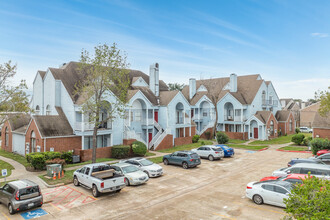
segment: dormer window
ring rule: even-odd
[[[47,105],[46,110],[46,115],[50,115],[51,113],[50,105]]]
[[[39,115],[40,113],[40,108],[38,104],[36,107],[36,115]]]

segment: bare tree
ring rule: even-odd
[[[89,120],[94,124],[93,135],[92,162],[96,163],[97,132],[100,126],[104,124],[109,120],[113,120],[116,115],[123,116],[127,100],[127,92],[130,84],[128,75],[129,71],[128,68],[129,64],[126,63],[126,54],[124,56],[115,43],[109,47],[107,44],[99,45],[94,48],[94,55],[90,56],[89,52],[85,50],[82,51],[81,57],[80,72],[82,80],[76,85],[76,94],[83,96],[84,100],[82,107],[82,114],[89,114]],[[114,95],[116,97],[114,102],[109,103],[106,99]],[[100,115],[105,112],[106,117]]]
[[[12,65],[10,60],[9,62],[0,65],[0,111],[0,115],[5,115],[9,112],[24,112],[26,113],[30,111],[28,104],[28,96],[24,91],[27,87],[25,80],[21,80],[21,82],[16,86],[11,85],[11,79],[16,75],[17,65]],[[0,125],[2,125],[6,119],[6,117],[0,117]]]

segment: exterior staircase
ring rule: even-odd
[[[124,139],[136,139],[136,140],[141,142],[145,144],[147,147],[147,144],[140,135],[137,134],[134,130],[130,129],[130,127],[125,123]]]
[[[148,149],[151,150],[156,150],[156,149],[161,142],[166,136],[166,135],[171,133],[170,129],[168,129],[164,130],[159,124],[158,122],[154,121],[154,125],[155,127],[158,131],[157,133],[149,143],[148,145]]]
[[[197,132],[198,135],[202,135],[208,128],[212,128],[214,125],[214,121],[210,121],[201,131],[197,131]]]

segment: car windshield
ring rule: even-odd
[[[212,148],[213,151],[222,151],[222,148]]]
[[[191,153],[191,158],[197,159],[198,158],[199,158],[198,154],[194,153],[192,155]]]
[[[127,166],[122,168],[124,174],[129,173],[135,172],[139,170],[137,167],[133,166]]]
[[[141,160],[140,163],[144,166],[149,166],[153,164],[154,163],[146,159],[143,160]]]

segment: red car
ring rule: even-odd
[[[278,176],[273,176],[265,177],[260,180],[261,183],[261,181],[274,180],[280,180],[289,182],[294,184],[297,183],[301,183],[299,184],[304,183],[301,181],[308,177],[308,175],[304,174],[290,174],[288,175],[280,177]]]
[[[330,150],[328,150],[324,149],[326,150],[321,150],[317,152],[317,156],[319,156],[326,153],[330,153]]]

